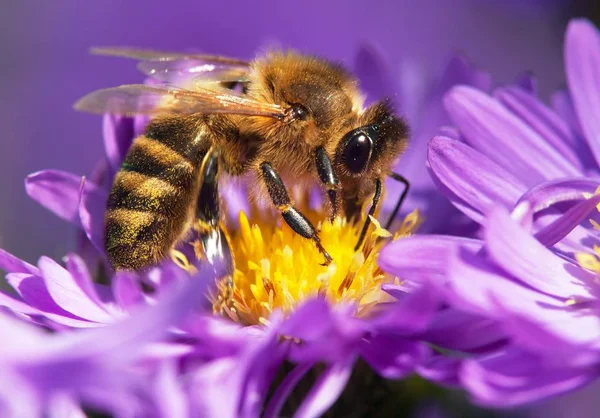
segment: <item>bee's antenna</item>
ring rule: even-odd
[[[385,229],[389,229],[401,207],[404,200],[410,188],[410,184],[408,180],[402,176],[393,172],[388,175],[392,178],[405,186],[405,187],[400,196],[389,218],[385,225]]]

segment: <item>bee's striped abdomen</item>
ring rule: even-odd
[[[146,131],[145,135],[136,138],[113,184],[107,206],[105,221],[106,250],[114,267],[118,269],[140,269],[161,260],[185,231],[190,215],[193,210],[199,186],[198,174],[202,157],[210,145],[208,138],[196,124],[191,124],[183,117],[170,117],[153,121]]]

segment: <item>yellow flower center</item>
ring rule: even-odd
[[[372,217],[372,225],[362,248],[354,251],[363,223],[351,223],[340,217],[333,222],[326,221],[318,225],[320,239],[324,247],[333,258],[333,262],[328,266],[322,266],[323,258],[312,241],[296,234],[284,223],[278,226],[273,217],[268,218],[256,217],[251,223],[243,211],[239,216],[239,228],[231,232],[230,241],[235,261],[234,285],[233,294],[227,304],[220,296],[213,297],[213,308],[237,322],[247,325],[266,323],[272,312],[279,309],[288,314],[303,300],[316,296],[324,297],[333,304],[347,302],[355,304],[358,316],[364,315],[373,305],[389,299],[387,294],[381,290],[381,284],[395,280],[385,273],[377,266],[377,258],[380,250],[391,234],[380,226],[376,219]],[[410,234],[419,224],[419,213],[415,211],[405,219],[394,239]],[[314,212],[307,215],[312,219],[327,219],[323,213]],[[224,284],[219,284],[219,291],[221,295],[227,292]]]

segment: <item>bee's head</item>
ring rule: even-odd
[[[361,114],[353,128],[343,134],[337,143],[332,153],[332,162],[342,190],[343,198],[346,202],[356,202],[345,209],[347,216],[352,216],[359,208],[362,201],[373,191],[376,177],[381,179],[389,173],[393,164],[398,157],[406,148],[408,141],[408,127],[402,118],[395,115],[389,101],[384,101],[372,105]]]
[[[359,118],[359,126],[346,133],[337,144],[335,151],[334,163],[341,178],[349,180],[375,176],[389,172],[391,165],[394,161],[407,146],[408,128],[404,120],[395,115],[388,101],[382,101],[368,108]]]

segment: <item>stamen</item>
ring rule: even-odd
[[[596,273],[600,273],[600,261],[597,256],[588,253],[584,253],[580,252],[575,254],[575,257],[579,265],[583,268],[592,271]]]
[[[380,239],[392,237],[391,233],[382,227],[376,218],[372,217],[373,231],[367,235],[364,246],[358,251],[354,251],[354,245],[361,231],[362,223],[348,223],[344,218],[337,218],[332,222],[318,222],[328,215],[318,210],[302,209],[309,219],[318,226],[320,241],[334,261],[326,267],[321,265],[322,257],[312,240],[306,239],[293,232],[287,224],[279,222],[277,217],[263,211],[253,210],[252,224],[244,212],[239,214],[239,228],[230,232],[230,241],[236,268],[233,274],[233,292],[220,282],[216,283],[216,293],[211,298],[214,312],[245,325],[268,324],[270,315],[278,310],[288,313],[304,300],[311,297],[323,297],[333,304],[344,302],[353,303],[357,308],[356,315],[368,315],[370,310],[380,302],[389,300],[389,296],[381,290],[381,284],[398,280],[383,273],[377,264],[377,257],[386,240]],[[399,232],[394,237],[409,235],[419,225],[420,219],[418,211],[413,211],[403,222]],[[190,263],[181,252],[173,252],[175,263],[186,269],[190,269]],[[201,256],[201,242],[191,242],[197,256]]]
[[[376,238],[387,238],[392,237],[392,235],[389,231],[382,227],[381,226],[379,222],[374,216],[370,215],[369,216],[369,217],[371,221],[375,228],[374,229],[372,233],[372,236]]]
[[[585,199],[589,199],[593,196],[599,194],[600,194],[600,186],[598,186],[594,193],[590,193],[584,192],[582,194]],[[588,220],[592,226],[594,230],[599,231],[600,231],[600,224],[596,221],[593,219],[589,218]],[[596,206],[597,211],[600,212],[600,204],[599,202]]]
[[[578,303],[577,302],[575,299],[571,298],[565,301],[565,305],[570,306],[572,306]]]
[[[181,252],[177,250],[173,249],[170,252],[171,259],[175,264],[187,272],[193,274],[197,272],[196,268],[191,264],[186,256]]]

